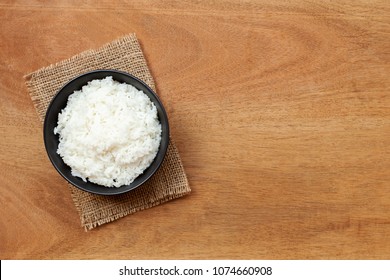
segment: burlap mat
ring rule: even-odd
[[[171,137],[166,157],[158,171],[147,183],[136,189],[124,194],[113,196],[101,196],[82,191],[72,185],[68,184],[75,205],[80,215],[82,226],[87,230],[120,218],[132,213],[152,207],[187,194],[191,191],[177,149]],[[135,34],[131,34],[101,47],[96,50],[89,50],[81,53],[71,58],[50,66],[41,69],[25,76],[27,86],[30,95],[41,121],[43,122],[47,107],[51,99],[64,84],[76,76],[89,71],[99,69],[112,69],[124,71],[133,74],[142,80],[155,90],[154,82]]]

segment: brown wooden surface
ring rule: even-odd
[[[0,2],[0,259],[307,259],[390,259],[390,3],[385,1],[288,1],[284,4],[275,4],[271,1],[125,1],[2,1]],[[161,97],[167,106],[173,136],[179,149],[193,191],[191,195],[121,219],[88,232],[82,229],[68,189],[47,158],[42,139],[42,128],[24,84],[23,75],[132,32],[136,33],[141,43]]]

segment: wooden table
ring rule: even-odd
[[[283,5],[271,1],[97,1],[6,1],[0,3],[0,259],[390,259],[390,3],[386,1],[289,1]],[[42,139],[42,128],[24,84],[23,75],[132,32],[137,33],[161,97],[167,107],[173,136],[179,149],[193,192],[188,196],[126,217],[88,232],[83,231],[68,189],[47,158]]]

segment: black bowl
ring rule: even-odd
[[[70,183],[80,189],[88,192],[103,195],[112,195],[125,193],[138,187],[147,181],[159,168],[166,154],[169,142],[169,126],[166,112],[160,100],[150,87],[137,78],[127,73],[113,70],[98,70],[86,73],[75,78],[66,84],[58,92],[54,97],[48,107],[45,118],[44,125],[44,141],[46,150],[50,160],[58,172]],[[102,79],[108,76],[112,76],[114,80],[132,85],[146,94],[156,106],[158,113],[158,117],[162,128],[161,143],[157,154],[154,160],[149,167],[130,184],[119,187],[106,187],[86,181],[85,183],[81,178],[71,175],[71,168],[63,162],[62,158],[56,153],[59,142],[59,137],[53,133],[54,129],[57,125],[58,115],[66,106],[68,98],[75,90],[79,90],[90,81],[96,79]]]

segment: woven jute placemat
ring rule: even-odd
[[[112,196],[97,195],[82,191],[72,185],[68,184],[76,208],[80,215],[82,226],[87,230],[92,229],[98,226],[118,219],[132,213],[152,207],[187,194],[191,191],[178,151],[171,136],[167,153],[163,163],[155,175],[144,184],[136,189],[124,194]],[[41,69],[25,76],[26,84],[33,103],[40,118],[41,122],[43,122],[48,105],[52,98],[63,85],[74,77],[89,71],[99,69],[113,69],[127,72],[138,77],[155,90],[155,85],[152,77],[135,34],[130,34],[105,45],[98,49],[85,51],[68,59]]]

